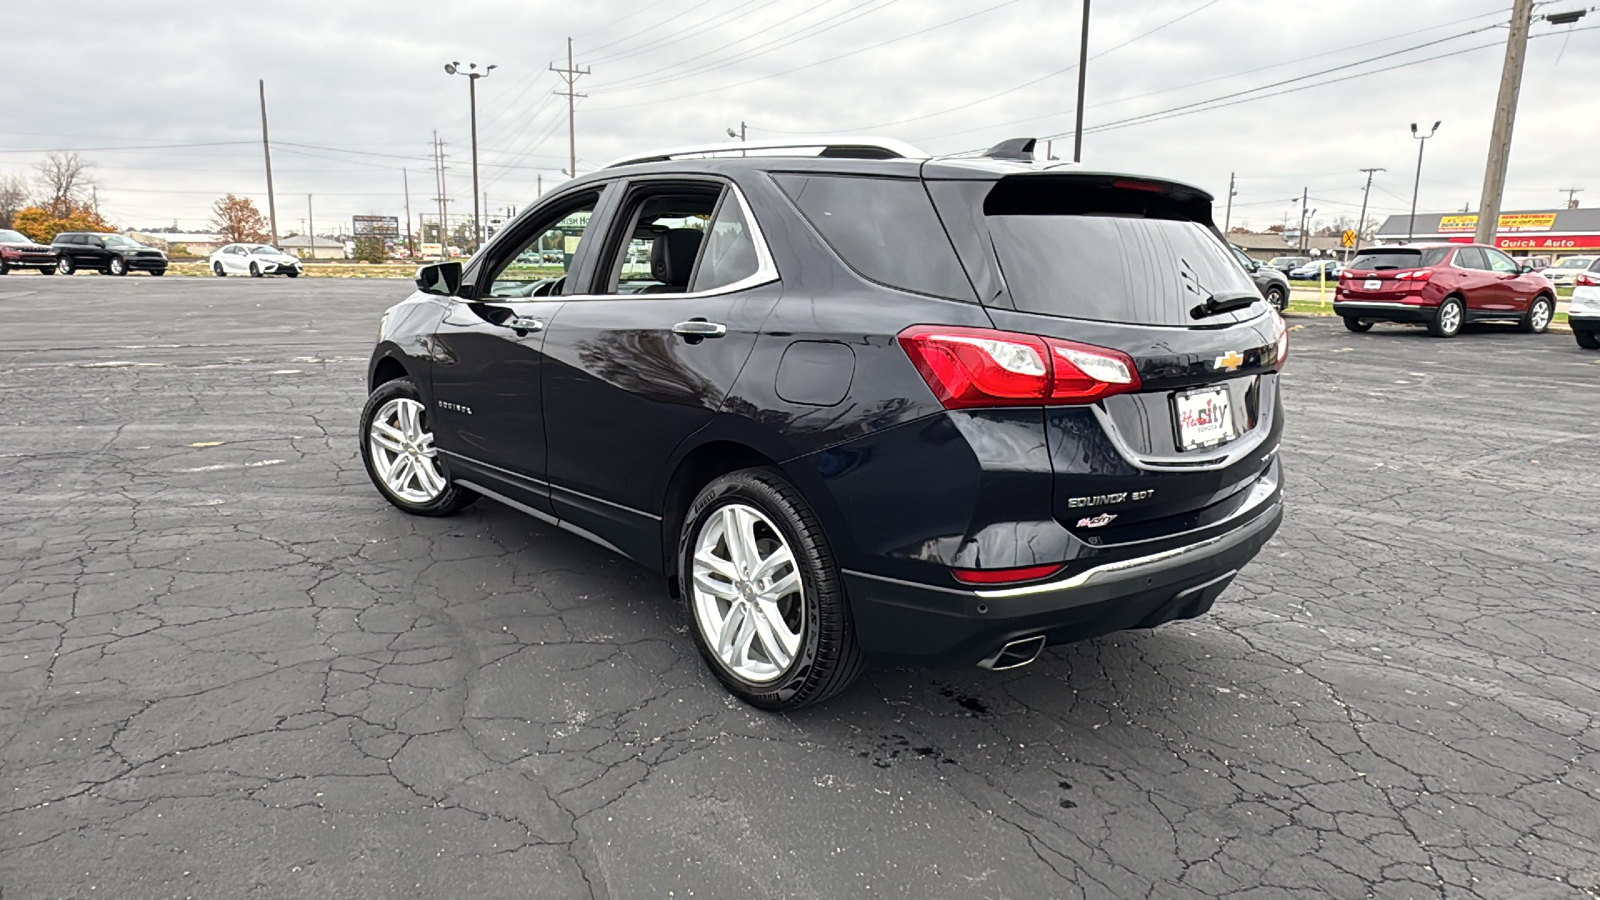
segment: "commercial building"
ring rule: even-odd
[[[1580,208],[1507,212],[1500,215],[1494,245],[1516,255],[1559,256],[1600,251],[1600,208]],[[1447,241],[1461,243],[1472,243],[1479,217],[1472,213],[1418,213],[1413,224],[1409,215],[1389,216],[1378,229],[1375,240],[1380,243],[1401,243],[1409,241]]]

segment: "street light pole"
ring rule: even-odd
[[[469,63],[464,70],[459,62],[451,62],[444,66],[446,73],[454,75],[463,75],[469,78],[469,97],[471,128],[473,189],[473,233],[475,245],[481,246],[483,239],[479,198],[478,147],[477,143],[475,85],[477,80],[488,75],[497,65],[488,65],[483,72],[476,72],[476,63]]]
[[[1375,172],[1387,170],[1378,166],[1359,170],[1367,174],[1367,179],[1363,195],[1363,202],[1356,226],[1356,237],[1355,244],[1353,249],[1359,251],[1364,226],[1369,194]]]
[[[1408,243],[1414,239],[1414,222],[1420,183],[1420,173],[1426,141],[1433,136],[1442,123],[1442,120],[1435,122],[1429,133],[1425,135],[1419,134],[1417,123],[1411,123],[1411,132],[1413,137],[1419,140],[1419,150],[1410,215],[1408,223]]]
[[[1090,19],[1090,0],[1083,0],[1083,16],[1082,21],[1079,64],[1073,162],[1081,162],[1081,154],[1083,127],[1083,111],[1086,86],[1086,73],[1089,25]]]

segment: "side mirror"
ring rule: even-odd
[[[430,295],[445,296],[455,296],[461,287],[463,274],[463,264],[457,261],[448,261],[420,267],[416,273],[415,282],[419,290]]]
[[[1520,273],[1525,274],[1532,273],[1534,270],[1532,264],[1524,264],[1519,268]]]
[[[1249,264],[1251,272],[1259,271],[1262,267],[1262,263],[1257,260],[1251,259]]]

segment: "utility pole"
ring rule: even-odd
[[[317,240],[315,232],[312,194],[307,193],[309,233],[311,244],[311,259],[316,260],[316,246]]]
[[[408,169],[402,168],[405,204],[406,228],[405,232],[407,252],[414,259],[416,251],[412,237],[412,224],[411,209],[409,199],[409,190]]]
[[[1361,241],[1365,225],[1365,215],[1368,203],[1368,198],[1373,181],[1374,173],[1387,170],[1380,167],[1375,167],[1358,170],[1367,174],[1367,179],[1363,195],[1363,202],[1356,226],[1356,238],[1354,250],[1359,250],[1361,246]]]
[[[1420,184],[1420,174],[1426,141],[1435,135],[1442,122],[1437,120],[1427,135],[1419,134],[1417,123],[1411,123],[1411,133],[1414,139],[1419,140],[1419,150],[1410,215],[1408,223],[1408,243],[1414,239],[1414,223]]]
[[[437,131],[434,131],[434,160],[436,183],[436,200],[438,212],[438,236],[441,249],[441,258],[448,257],[447,206],[443,144],[439,139]]]
[[[1223,231],[1224,235],[1228,234],[1231,223],[1231,208],[1233,199],[1236,195],[1235,184],[1235,177],[1236,173],[1230,171],[1230,178],[1226,205],[1225,222]]]
[[[1304,253],[1308,247],[1307,228],[1307,219],[1309,210],[1308,203],[1308,187],[1304,187],[1301,202],[1302,211],[1299,232],[1298,251]]]
[[[536,191],[536,197],[542,197],[543,188],[542,187],[542,172],[536,173],[536,182],[537,186]]]
[[[264,151],[271,237],[272,246],[276,246],[278,242],[278,232],[275,208],[275,202],[270,152],[270,144],[268,132],[268,123],[264,91],[264,80],[258,80],[262,125]]]
[[[1531,21],[1533,0],[1514,0],[1510,30],[1507,42],[1480,204],[1475,239],[1477,243],[1494,246],[1498,228],[1498,221],[1524,64],[1526,47]]]
[[[562,76],[567,86],[566,90],[553,92],[559,96],[566,96],[568,100],[569,114],[569,168],[566,174],[571,178],[576,178],[575,126],[574,121],[576,99],[588,95],[574,92],[575,83],[578,77],[592,73],[587,65],[580,70],[574,65],[572,40],[569,36],[568,41],[568,57],[566,69],[558,69],[553,62],[549,65],[550,70]]]
[[[1582,192],[1584,188],[1562,188],[1557,191],[1568,193],[1569,195],[1566,208],[1571,209],[1578,209],[1579,205],[1576,199],[1576,194]]]
[[[1073,162],[1081,162],[1084,102],[1086,87],[1086,73],[1090,10],[1090,0],[1083,0],[1083,14],[1082,19],[1078,81]]]

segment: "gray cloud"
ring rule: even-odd
[[[429,143],[434,128],[449,143],[452,210],[470,209],[466,83],[440,69],[449,59],[500,65],[480,86],[480,144],[491,207],[528,204],[538,179],[558,180],[567,155],[564,107],[548,64],[564,56],[568,32],[593,74],[579,80],[579,170],[640,149],[726,139],[725,129],[747,121],[753,138],[863,130],[911,141],[933,152],[959,152],[1015,135],[1065,133],[1072,128],[1079,7],[1070,0],[616,0],[408,4],[291,2],[255,5],[90,3],[103,27],[82,29],[83,6],[34,6],[26,40],[8,34],[8,83],[17,94],[46,101],[0,111],[1,150],[0,172],[27,170],[45,148],[78,148],[95,163],[103,208],[121,224],[201,226],[213,199],[228,191],[264,198],[255,79],[267,81],[281,226],[298,228],[310,192],[325,223],[359,213],[401,213],[401,166],[410,169],[413,212],[433,209]],[[1445,38],[1440,44],[1322,77],[1333,78],[1483,45],[1460,55],[1224,108],[1088,134],[1086,164],[1184,178],[1222,195],[1231,171],[1240,177],[1234,217],[1260,227],[1296,212],[1287,200],[1307,185],[1320,216],[1355,214],[1364,166],[1383,166],[1371,199],[1376,215],[1408,207],[1416,149],[1407,124],[1445,121],[1426,153],[1420,208],[1457,209],[1477,202],[1502,54],[1503,27],[1455,37],[1505,20],[1508,0],[1347,0],[1341,4],[1247,0],[1100,3],[1096,3],[1090,52],[1102,52],[1189,12],[1187,18],[1091,62],[1085,119],[1090,129]],[[1592,186],[1582,198],[1600,204],[1600,120],[1592,85],[1600,83],[1600,33],[1539,24],[1534,25],[1508,182],[1506,208],[1555,207],[1559,188]],[[213,145],[156,149],[91,149],[183,143]],[[1057,156],[1071,156],[1069,138],[1056,141]],[[1558,1],[1539,12],[1582,5]]]

